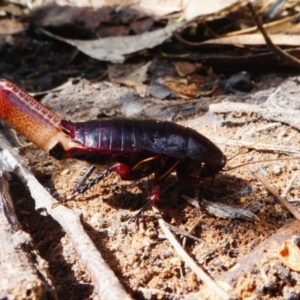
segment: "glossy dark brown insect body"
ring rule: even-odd
[[[99,164],[112,164],[105,172],[92,182],[95,183],[113,171],[117,172],[123,180],[136,180],[154,174],[154,183],[151,195],[147,201],[153,203],[158,199],[160,192],[159,183],[172,172],[176,172],[178,180],[191,184],[200,184],[203,177],[213,176],[223,169],[226,163],[226,157],[218,147],[207,138],[194,130],[174,123],[149,120],[111,119],[74,123],[60,118],[11,82],[2,79],[0,83],[0,117],[18,131],[27,137],[31,141],[57,159],[70,158],[75,158]],[[83,192],[93,184],[86,184],[75,192]],[[23,121],[21,125],[13,120],[17,114]],[[195,171],[199,171],[197,176],[192,175]]]

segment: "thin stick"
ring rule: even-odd
[[[296,173],[295,171],[292,177],[289,181],[284,191],[282,192],[281,197],[284,197],[282,198],[286,197],[286,196],[288,192],[291,188],[291,187],[298,175],[298,174],[297,170]]]
[[[165,224],[165,222],[162,217],[158,209],[154,206],[151,207],[154,211],[158,220],[160,226],[166,237],[177,253],[192,270],[210,289],[210,290],[214,292],[222,299],[227,299],[227,300],[231,299],[230,295],[226,292],[219,286],[217,285],[215,281],[208,276],[194,261],[186,252],[181,246],[178,242]]]
[[[26,295],[30,295],[30,299],[52,299],[58,300],[55,289],[48,273],[47,264],[45,260],[41,258],[32,246],[33,242],[29,234],[23,231],[22,227],[18,220],[11,197],[9,193],[9,185],[1,169],[0,170],[0,275],[0,294],[1,299],[24,299]]]
[[[256,13],[254,8],[250,1],[247,1],[247,7],[249,10],[259,30],[262,34],[268,46],[278,58],[286,62],[295,67],[300,68],[300,61],[279,48],[278,46],[274,44],[266,32],[257,14]]]
[[[100,299],[113,299],[117,300],[122,299],[132,299],[126,292],[115,275],[106,263],[94,244],[85,231],[80,220],[80,215],[62,205],[53,205],[58,203],[38,181],[30,171],[24,165],[21,158],[5,139],[1,133],[0,135],[0,160],[3,165],[1,167],[8,171],[13,172],[17,175],[24,185],[26,185],[30,192],[32,197],[35,201],[35,207],[37,211],[42,208],[46,210],[49,215],[58,222],[67,234],[72,242],[82,263],[87,270],[99,294]]]
[[[287,209],[296,219],[300,221],[300,213],[290,204],[275,191],[267,182],[264,178],[256,174],[252,171],[249,169],[252,174],[262,183],[265,187],[275,198],[278,202],[279,203]]]

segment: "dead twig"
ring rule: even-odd
[[[181,246],[170,231],[166,225],[158,209],[154,206],[152,208],[154,211],[158,220],[160,226],[164,234],[177,253],[192,270],[209,288],[209,289],[217,295],[222,299],[231,299],[230,295],[226,292],[219,286],[217,285],[215,281],[208,276],[194,261],[186,252]]]
[[[36,252],[32,247],[32,241],[29,235],[23,231],[21,225],[19,224],[9,192],[9,185],[0,169],[0,275],[0,299],[26,299],[30,293],[32,298],[39,299],[47,298],[58,299],[51,281],[48,275],[48,265]]]
[[[17,175],[23,184],[27,186],[35,203],[36,210],[43,209],[50,215],[60,224],[67,234],[72,242],[79,256],[81,261],[85,266],[90,275],[90,276],[101,299],[131,299],[122,286],[115,275],[106,263],[93,243],[86,233],[80,221],[80,215],[73,212],[73,211],[62,205],[57,205],[57,202],[37,180],[34,176],[24,165],[20,157],[16,151],[5,139],[1,133],[0,136],[0,161],[4,169],[8,171],[13,172]]]
[[[279,203],[283,206],[299,221],[300,221],[300,213],[290,204],[275,191],[267,182],[264,178],[256,173],[249,169],[250,171],[265,187],[275,198],[278,202]]]
[[[286,62],[290,65],[295,67],[300,68],[300,61],[291,55],[282,50],[276,45],[274,44],[266,32],[253,6],[250,1],[247,1],[247,7],[249,10],[257,26],[257,27],[262,34],[268,46],[278,58]]]
[[[294,182],[298,175],[298,172],[296,172],[298,171],[294,172],[293,176],[292,176],[283,192],[282,191],[281,197],[284,197],[282,198],[286,197],[286,196],[288,192],[291,188]]]
[[[201,240],[201,239],[194,236],[190,233],[190,231],[181,230],[181,229],[175,226],[173,226],[170,224],[165,223],[166,226],[176,234],[179,235],[183,236],[185,238],[189,238],[196,241],[201,242],[203,242],[203,240]]]

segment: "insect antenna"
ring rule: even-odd
[[[243,163],[239,165],[223,169],[220,171],[225,172],[233,170],[243,166],[259,163],[269,162],[276,161],[287,161],[300,159],[300,157],[294,157],[296,158],[291,158],[273,159],[269,159],[254,161]],[[260,143],[266,139],[268,138],[266,137],[265,137],[252,144],[246,147],[249,149],[253,148],[255,145]],[[227,158],[227,162],[231,161],[234,158],[243,153],[243,151],[239,150],[232,156],[233,157]]]
[[[248,165],[259,163],[272,162],[281,161],[285,161],[300,160],[300,157],[297,157],[293,158],[289,158],[273,159],[269,159],[254,161],[243,163],[239,165],[235,166],[226,169],[220,170],[223,172],[231,171],[238,168]]]

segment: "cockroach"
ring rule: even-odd
[[[117,172],[123,180],[137,180],[154,174],[154,182],[151,193],[147,200],[148,205],[158,201],[160,193],[160,184],[171,172],[175,171],[179,181],[190,184],[201,184],[204,177],[213,176],[223,169],[227,161],[226,157],[218,147],[206,137],[194,130],[171,122],[163,121],[130,119],[124,118],[113,118],[74,123],[68,120],[59,117],[15,84],[7,80],[0,80],[0,118],[30,141],[56,159],[75,158],[93,163],[93,164],[110,165],[106,170],[89,183],[85,184],[79,184],[75,187],[74,195],[84,192],[91,186],[112,172]],[[198,171],[198,176],[192,175]]]

